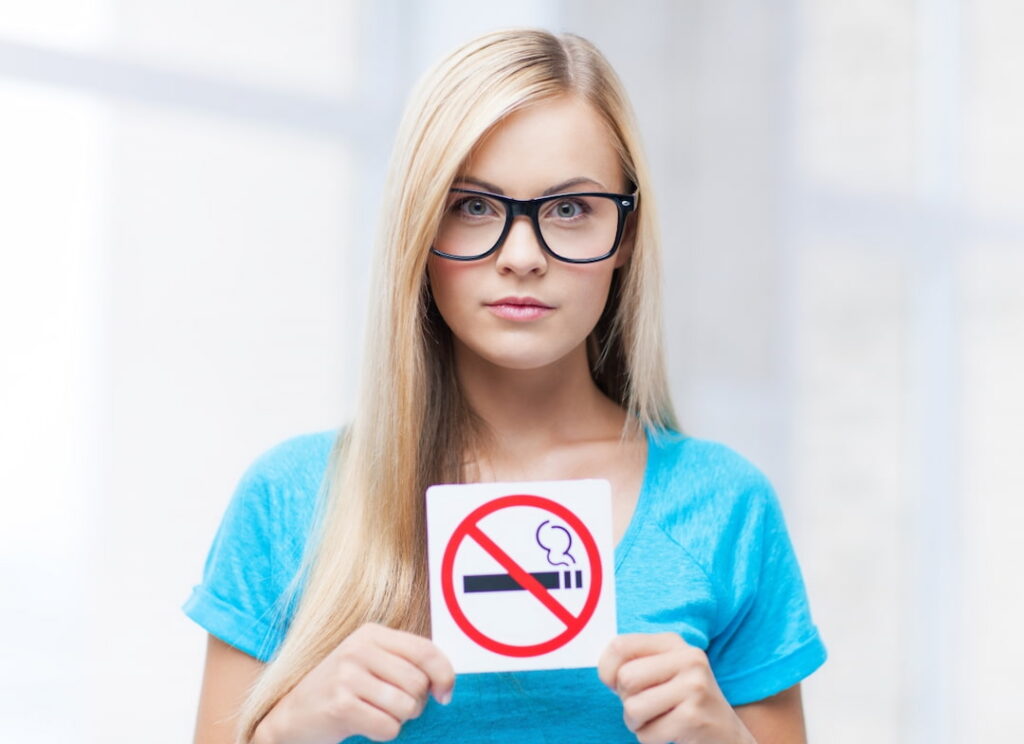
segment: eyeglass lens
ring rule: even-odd
[[[592,259],[606,254],[613,248],[618,227],[619,214],[617,204],[610,197],[569,195],[540,204],[538,222],[543,239],[552,252],[567,259]],[[468,257],[484,254],[497,243],[505,226],[507,206],[503,202],[483,196],[456,192],[449,195],[435,245],[438,250],[451,255]]]

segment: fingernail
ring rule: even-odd
[[[443,705],[448,705],[451,701],[453,689],[449,689],[440,696],[439,702]]]

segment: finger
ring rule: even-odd
[[[435,698],[444,705],[449,700],[455,683],[455,675],[450,661],[433,642],[420,636],[402,631],[392,631],[391,633],[381,634],[378,642],[382,647],[414,664],[426,674],[430,681],[431,690]]]
[[[632,659],[666,651],[684,642],[678,633],[665,632],[667,633],[648,634],[640,633],[619,635],[612,639],[603,652],[598,662],[598,676],[604,684],[614,690],[616,677],[619,669],[624,663]]]
[[[625,724],[631,731],[636,732],[672,710],[683,701],[685,692],[682,685],[677,678],[673,678],[667,682],[648,688],[625,699],[623,705],[623,716]]]
[[[396,738],[401,730],[401,721],[357,696],[351,696],[340,702],[337,708],[339,717],[344,721],[346,729],[375,741],[387,741]]]
[[[646,725],[642,726],[634,732],[638,741],[644,744],[668,744],[675,741],[679,741],[679,731],[683,724],[682,716],[678,708],[674,708],[648,721]]]
[[[668,681],[678,674],[682,669],[682,661],[678,655],[670,653],[660,653],[654,655],[632,659],[621,665],[615,677],[613,690],[620,695],[635,695],[647,689]]]
[[[402,689],[416,698],[425,699],[430,685],[430,681],[425,672],[405,658],[384,650],[383,653],[369,653],[365,655],[365,666],[373,674],[384,681]]]
[[[421,702],[402,689],[382,680],[362,668],[353,673],[351,684],[352,691],[358,698],[395,719],[400,723],[418,716],[422,709]]]

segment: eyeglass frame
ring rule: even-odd
[[[514,219],[521,215],[529,216],[536,237],[543,250],[557,260],[569,263],[580,264],[593,263],[608,259],[617,252],[621,242],[627,216],[636,209],[638,193],[622,194],[603,192],[576,192],[556,194],[523,200],[483,191],[457,188],[450,188],[449,192],[471,194],[496,200],[506,205],[505,224],[501,233],[492,247],[483,253],[471,256],[458,256],[440,251],[433,244],[430,249],[433,254],[447,259],[459,261],[470,261],[483,259],[491,255],[503,245],[510,231]],[[618,221],[615,237],[611,249],[604,254],[597,257],[581,259],[566,258],[554,252],[548,245],[543,236],[539,221],[539,210],[542,204],[559,199],[575,196],[607,197],[617,205]]]

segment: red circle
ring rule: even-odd
[[[595,541],[583,522],[568,508],[552,500],[534,495],[519,494],[500,497],[482,505],[465,517],[455,529],[446,548],[441,567],[441,579],[443,596],[453,618],[460,629],[480,646],[499,654],[516,657],[535,656],[553,651],[569,642],[583,629],[595,610],[601,592],[602,571],[599,552]],[[584,544],[591,566],[590,588],[583,608],[575,622],[554,638],[538,644],[522,646],[502,643],[483,634],[469,621],[458,604],[453,585],[454,561],[457,550],[470,529],[476,525],[480,519],[501,509],[514,506],[530,506],[546,510],[560,517],[572,526]]]

